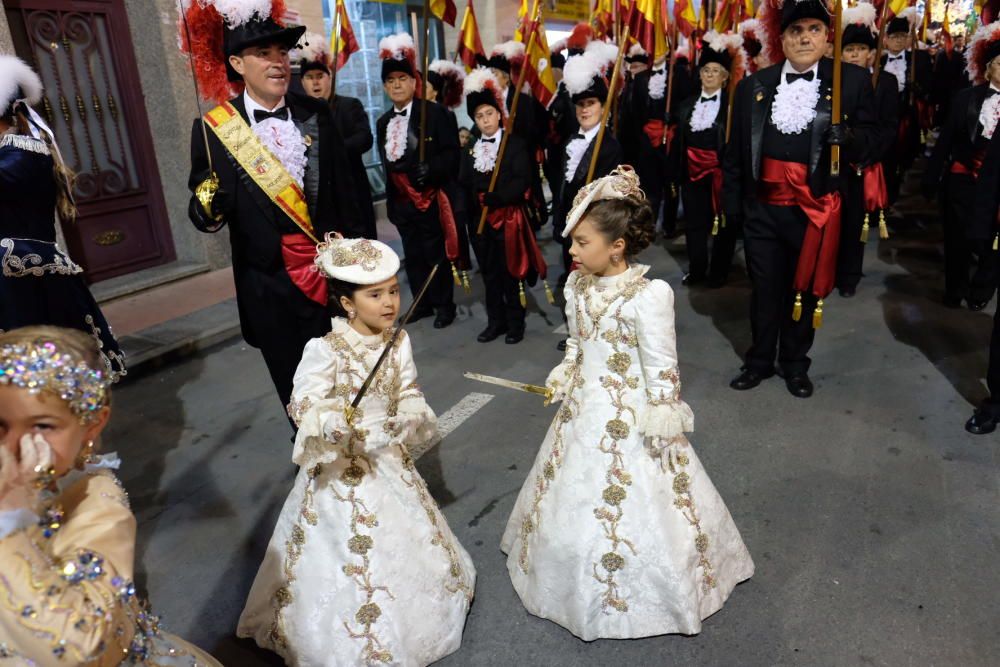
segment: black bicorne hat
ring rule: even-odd
[[[782,33],[793,23],[799,20],[806,19],[817,19],[829,26],[832,18],[826,3],[820,0],[785,0],[781,10],[781,17],[780,28]]]
[[[224,21],[223,28],[223,48],[227,60],[226,64],[227,76],[230,81],[239,81],[243,78],[236,72],[228,62],[228,57],[237,56],[245,49],[249,47],[270,44],[278,44],[290,50],[296,46],[300,38],[306,31],[306,26],[284,27],[280,25],[272,18],[260,19],[256,17],[236,27],[230,28]]]

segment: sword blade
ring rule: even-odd
[[[466,372],[463,377],[478,381],[520,391],[544,396],[547,400],[551,398],[552,392],[549,388],[542,386],[534,385],[476,373]]]

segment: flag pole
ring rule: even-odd
[[[423,45],[422,54],[423,62],[421,87],[426,86],[429,66],[429,0],[423,0]],[[421,98],[420,105],[421,115],[419,128],[418,158],[420,163],[425,162],[425,145],[427,118],[427,99],[426,90],[421,90]]]
[[[334,45],[333,54],[331,92],[331,100],[336,97],[337,78],[340,44],[340,20],[341,16],[340,12],[340,8],[342,0],[337,0],[335,6],[336,9],[333,30],[333,39]]]
[[[540,9],[536,2],[536,12],[533,16],[533,25],[526,44],[525,55],[525,61],[519,74],[506,125],[501,140],[487,192],[494,192],[509,137],[513,130],[517,109],[530,59],[530,53],[536,37]],[[484,204],[482,210],[477,232],[479,236],[484,233],[489,207]]]
[[[835,0],[834,24],[834,59],[833,82],[833,94],[831,120],[831,125],[835,126],[841,124],[842,78],[842,53],[843,31],[842,20],[843,0]],[[840,173],[840,145],[831,145],[831,162],[830,175],[837,178]]]
[[[876,49],[876,57],[873,65],[872,82],[873,89],[876,88],[879,80],[881,69],[881,60],[883,53],[888,19],[889,1],[885,0],[882,7],[880,21],[878,41]]]
[[[599,130],[595,140],[593,153],[591,159],[585,184],[592,183],[597,165],[600,149],[602,145],[609,113],[615,95],[618,76],[621,70],[625,47],[630,34],[630,26],[626,25],[621,38],[615,64],[609,84],[608,96],[603,107]]]

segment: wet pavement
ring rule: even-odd
[[[1000,665],[1000,572],[1000,490],[997,473],[999,436],[968,436],[961,426],[982,397],[993,306],[979,313],[942,307],[940,229],[914,218],[889,241],[872,241],[867,250],[866,275],[855,299],[829,298],[813,354],[814,398],[793,399],[777,377],[744,394],[727,388],[749,341],[748,282],[740,269],[723,290],[681,288],[685,258],[682,240],[652,247],[640,257],[677,291],[677,326],[684,395],[697,416],[691,441],[726,502],[756,562],[757,572],[694,637],[668,636],[639,640],[582,642],[558,626],[526,614],[509,582],[498,539],[552,416],[536,397],[462,379],[467,370],[540,384],[559,359],[561,312],[546,303],[539,285],[522,344],[476,343],[475,336],[486,323],[478,283],[472,297],[459,293],[460,318],[451,328],[437,332],[426,319],[410,327],[423,388],[438,415],[446,413],[473,392],[495,396],[480,406],[417,462],[419,469],[478,569],[477,591],[461,649],[441,665]],[[237,339],[170,366],[132,378],[117,391],[106,447],[123,454],[122,477],[139,520],[138,579],[169,628],[212,652],[228,666],[280,665],[278,658],[234,637],[234,628],[279,511],[292,482],[291,433],[258,352]]]

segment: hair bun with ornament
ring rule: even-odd
[[[294,48],[305,31],[305,27],[299,26],[286,27],[284,21],[286,10],[285,0],[180,0],[181,15],[178,21],[180,51],[189,55],[202,97],[219,104],[242,91],[242,78],[229,64],[228,56],[239,55],[246,48],[257,45],[278,44],[288,49]]]

